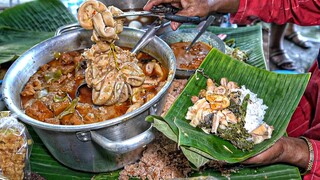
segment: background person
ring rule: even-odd
[[[273,23],[271,23],[270,30],[270,41],[269,46],[270,52],[269,61],[271,62],[279,68],[281,69],[290,70],[297,70],[297,66],[295,64],[295,60],[294,58],[292,59],[295,55],[299,57],[297,54],[293,54],[291,57],[287,54],[288,52],[284,50],[283,44],[284,39],[285,39],[293,43],[297,46],[304,49],[308,49],[311,48],[310,44],[299,37],[299,35],[296,30],[294,26],[294,24],[290,23],[280,25]],[[293,52],[291,51],[291,53],[295,53]]]

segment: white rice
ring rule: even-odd
[[[248,103],[245,120],[245,128],[249,133],[258,127],[263,123],[264,116],[268,107],[264,104],[263,103],[263,99],[258,98],[256,94],[252,93],[249,89],[246,89],[244,85],[243,85],[239,91],[241,92],[241,98],[240,96],[241,102],[241,104],[243,100],[246,95],[248,94],[250,95],[250,99],[248,102]]]

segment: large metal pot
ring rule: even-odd
[[[154,137],[151,125],[145,121],[145,117],[152,113],[161,113],[161,105],[163,102],[163,98],[173,79],[176,67],[174,54],[166,43],[157,37],[156,37],[142,50],[158,59],[170,71],[167,82],[154,98],[135,111],[113,119],[98,123],[74,126],[70,125],[54,125],[38,121],[26,115],[21,108],[21,104],[20,93],[31,76],[37,71],[39,67],[47,63],[53,59],[54,52],[62,52],[76,50],[90,47],[92,43],[90,39],[92,32],[81,29],[69,32],[55,37],[45,41],[35,46],[26,52],[14,62],[7,72],[2,84],[3,95],[6,105],[13,113],[17,114],[18,118],[25,123],[31,125],[42,141],[54,157],[63,164],[73,169],[91,172],[104,172],[118,169],[129,163],[136,161],[139,157],[145,145],[152,141]],[[124,47],[133,47],[143,34],[143,31],[124,27],[124,31],[120,35],[120,40],[117,41],[117,45]]]

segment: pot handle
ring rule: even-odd
[[[62,26],[57,29],[55,33],[55,36],[57,36],[67,32],[83,28],[77,23],[73,23],[75,24],[70,24]]]
[[[91,131],[91,139],[102,147],[108,151],[121,154],[132,151],[149,143],[155,138],[154,134],[152,131],[152,126],[150,126],[147,130],[140,134],[129,139],[122,141],[112,141],[94,131]]]

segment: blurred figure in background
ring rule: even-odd
[[[270,55],[269,60],[279,68],[281,69],[290,70],[296,70],[297,68],[295,65],[294,60],[289,57],[283,46],[283,40],[285,39],[304,49],[308,49],[311,47],[309,43],[300,38],[299,35],[295,29],[294,24],[290,23],[281,25],[278,25],[274,23],[271,23],[270,32],[270,45],[269,43],[270,51]]]
[[[285,34],[284,35],[284,39],[285,39],[293,43],[301,48],[306,49],[310,49],[311,47],[311,46],[308,42],[301,38],[298,32],[295,27],[295,25],[291,23],[287,23],[286,28]]]

